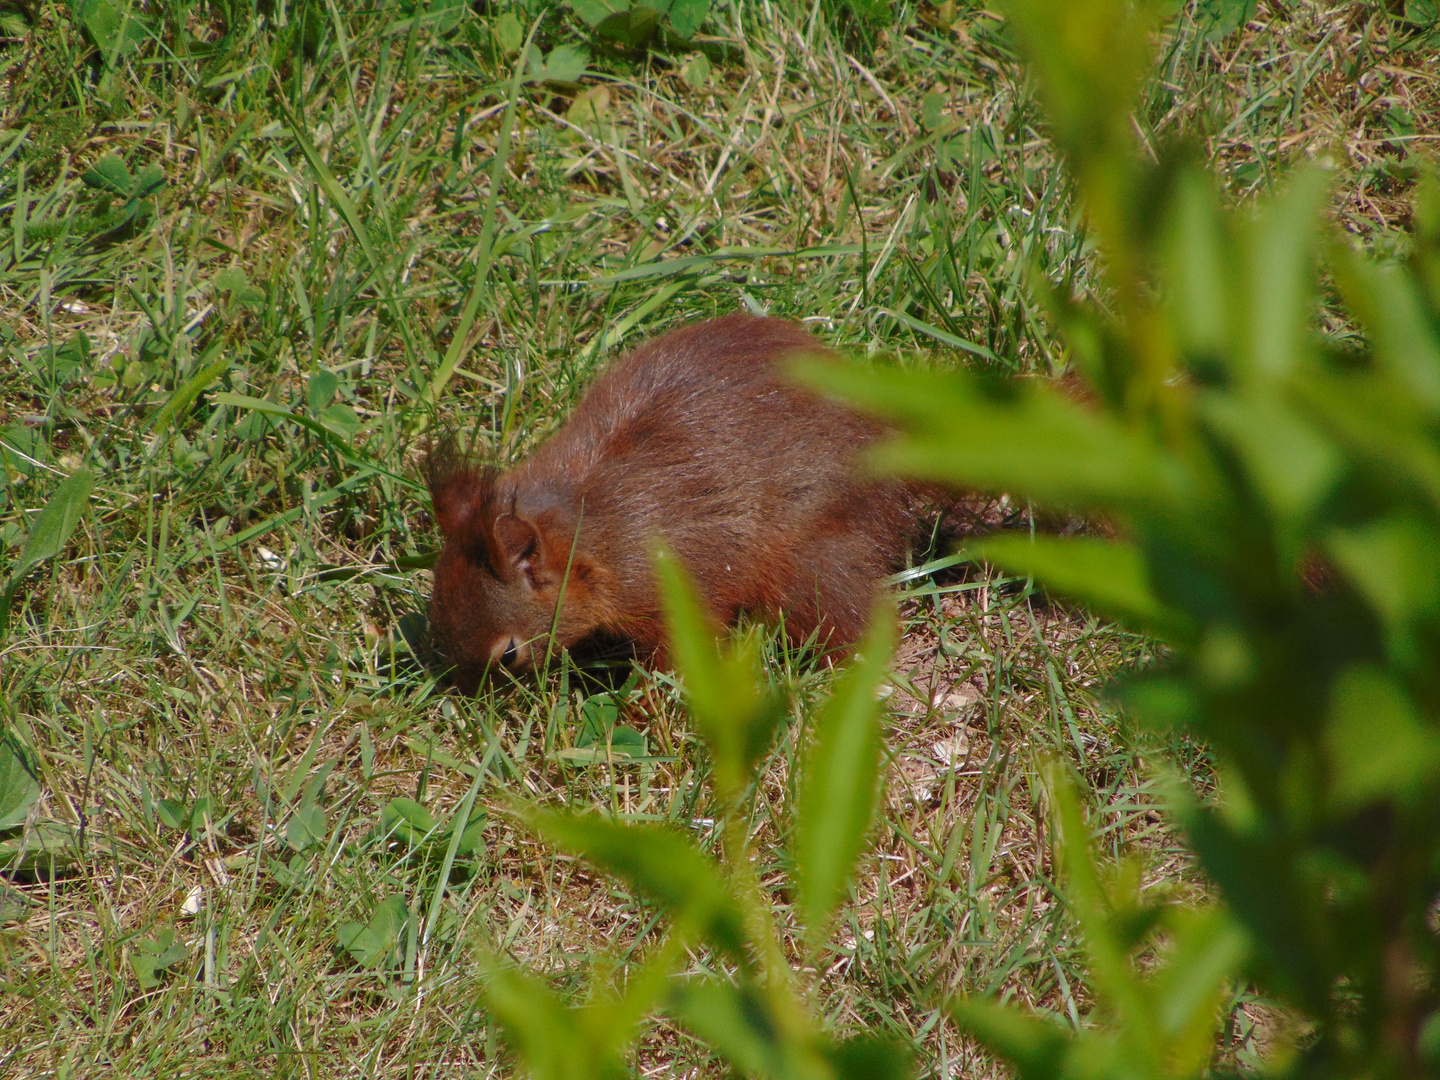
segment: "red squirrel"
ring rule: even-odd
[[[883,426],[794,385],[776,367],[798,354],[831,355],[803,327],[783,320],[736,314],[671,331],[622,357],[598,378],[565,424],[527,459],[505,473],[477,465],[446,445],[430,452],[425,472],[444,545],[435,567],[430,619],[436,644],[452,666],[451,680],[462,693],[474,693],[487,672],[530,669],[552,648],[568,648],[599,634],[628,640],[658,667],[666,663],[665,627],[651,564],[652,541],[661,537],[688,569],[717,621],[732,625],[743,613],[782,624],[791,643],[816,639],[833,650],[859,639],[881,577],[901,564],[914,526],[912,485],[860,476],[856,454],[887,432]]]

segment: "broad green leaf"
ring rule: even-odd
[[[1308,408],[1312,419],[1357,462],[1416,485],[1428,498],[1432,506],[1440,509],[1440,451],[1430,431],[1430,420],[1419,407],[1415,396],[1391,372],[1372,368],[1365,371],[1307,373],[1307,379],[1294,385],[1298,396]]]
[[[590,52],[583,47],[570,45],[560,45],[551,50],[546,56],[542,67],[536,76],[539,81],[560,84],[575,84],[585,75],[590,58]]]
[[[0,840],[0,869],[7,873],[33,872],[37,870],[47,873],[52,873],[74,862],[77,854],[77,836],[74,829],[62,822],[44,819]]]
[[[1313,512],[1333,488],[1343,471],[1344,459],[1337,446],[1275,394],[1252,390],[1238,393],[1211,391],[1202,395],[1199,409],[1209,426],[1234,447],[1256,489],[1280,527],[1294,531]]]
[[[1056,1024],[1025,1015],[1016,1008],[998,1005],[987,1000],[972,998],[952,1002],[948,1011],[958,1025],[1015,1067],[1021,1080],[1057,1080],[1063,1075],[1062,1070],[1071,1045],[1072,1036]]]
[[[583,21],[593,28],[597,26],[607,18],[619,13],[629,12],[632,0],[569,0],[569,6]]]
[[[659,24],[659,12],[647,4],[637,4],[625,11],[606,18],[595,28],[597,35],[633,48],[639,48],[651,40]]]
[[[1151,589],[1146,561],[1140,551],[1130,544],[1083,537],[1067,538],[1010,534],[997,536],[969,545],[968,550],[1012,573],[1032,576],[1048,590],[1083,604],[1105,617],[1115,619],[1135,628],[1183,640],[1194,635],[1194,627],[1183,614],[1164,607]]]
[[[869,22],[882,26],[889,26],[894,20],[894,9],[890,0],[843,0],[843,6],[853,12],[861,18]]]
[[[847,1039],[824,1050],[824,1055],[831,1065],[838,1080],[908,1080],[916,1074],[915,1049],[890,1037],[866,1034]]]
[[[1175,198],[1162,249],[1167,301],[1166,308],[1180,349],[1193,361],[1226,363],[1230,352],[1232,327],[1231,283],[1236,255],[1226,220],[1222,217],[1212,175],[1198,169],[1186,169],[1176,181]]]
[[[335,374],[327,370],[321,369],[312,374],[307,384],[307,402],[312,413],[319,414],[330,404],[339,388],[341,379]]]
[[[787,1038],[785,1020],[774,1015],[774,1007],[761,986],[748,982],[741,985],[716,979],[696,978],[682,983],[672,994],[671,1010],[686,1028],[709,1044],[738,1074],[780,1080],[826,1080],[829,1070],[814,1047],[794,1037]]]
[[[1227,36],[1255,17],[1259,0],[1199,0],[1196,6],[1196,23],[1205,28],[1206,37],[1213,41]]]
[[[670,27],[676,35],[688,41],[699,29],[709,15],[711,8],[711,0],[673,0],[668,9],[668,21]]]
[[[1084,936],[1092,984],[1127,1035],[1128,1053],[1137,1067],[1157,1075],[1165,1053],[1155,1014],[1156,1003],[1141,984],[1131,964],[1126,941],[1122,940],[1123,921],[1115,916],[1122,914],[1104,888],[1091,849],[1091,836],[1080,807],[1079,798],[1067,768],[1057,763],[1048,768],[1048,780],[1059,837],[1058,845],[1064,873],[1066,894]]]
[[[0,595],[0,634],[7,628],[10,610],[15,595],[27,574],[39,564],[61,554],[86,508],[95,477],[88,469],[80,468],[59,484],[32,527],[18,563],[14,567],[4,593]]]
[[[944,122],[943,110],[945,105],[945,96],[933,90],[924,95],[921,102],[921,119],[922,127],[927,131],[932,133],[939,130]]]
[[[1039,82],[1053,137],[1084,175],[1101,161],[1131,151],[1130,113],[1143,79],[1149,73],[1154,49],[1151,32],[1155,9],[1153,4],[1133,4],[1120,0],[1006,0],[1002,9],[1020,37]]]
[[[603,745],[608,735],[615,725],[619,715],[619,709],[613,698],[607,694],[590,696],[580,706],[580,727],[575,740],[575,747],[586,747],[598,743]]]
[[[288,822],[286,828],[286,841],[297,851],[303,851],[325,841],[328,835],[327,818],[322,808],[313,804],[307,804],[297,809]]]
[[[602,123],[610,109],[611,95],[609,88],[603,85],[589,87],[576,95],[566,112],[566,120],[584,130],[597,134],[601,132]]]
[[[1408,388],[1421,408],[1432,415],[1440,411],[1440,335],[1428,320],[1416,282],[1394,266],[1379,266],[1342,243],[1331,244],[1329,261],[1349,307],[1363,326],[1374,347],[1376,358]]]
[[[704,53],[698,53],[685,63],[681,69],[681,77],[687,86],[697,90],[703,87],[710,78],[712,68],[709,60]]]
[[[82,176],[82,181],[88,186],[115,195],[128,198],[131,193],[133,180],[123,160],[117,154],[109,153],[102,157],[88,170]]]
[[[339,944],[363,967],[377,967],[391,963],[396,959],[396,947],[405,931],[409,914],[404,898],[398,895],[391,895],[377,905],[366,923],[350,922],[341,925],[337,933]]]
[[[154,938],[142,939],[135,942],[130,953],[130,962],[142,989],[152,989],[162,984],[159,973],[186,959],[190,953],[182,941],[177,941],[175,930],[165,927],[158,930]]]
[[[525,36],[525,31],[518,19],[512,11],[507,11],[500,15],[493,23],[493,33],[497,43],[506,54],[513,54],[519,51],[524,42]]]
[[[88,505],[88,498],[94,482],[94,475],[89,469],[80,468],[58,485],[31,530],[15,573],[17,578],[37,565],[62,553],[69,538]]]
[[[876,692],[885,675],[895,639],[893,615],[883,607],[877,609],[854,664],[836,683],[834,691],[816,717],[813,741],[806,755],[799,786],[794,845],[795,870],[800,912],[812,949],[822,944],[833,910],[845,894],[873,818],[878,794],[879,768],[883,751]]]
[[[1250,933],[1266,983],[1291,996],[1298,1006],[1313,1013],[1322,1010],[1330,989],[1329,971],[1335,970],[1333,952],[1325,933],[1329,922],[1321,915],[1318,898],[1297,877],[1294,853],[1286,839],[1268,834],[1260,828],[1242,830],[1226,821],[1220,811],[1198,806],[1188,808],[1183,819],[1192,844],[1210,878],[1218,885],[1231,912]]]
[[[538,836],[559,849],[581,856],[602,870],[625,880],[633,889],[656,900],[672,912],[678,932],[686,936],[701,935],[714,946],[737,958],[743,957],[745,936],[742,912],[714,861],[684,836],[666,827],[647,825],[624,825],[594,816],[583,817],[523,807],[518,811]]]
[[[112,66],[116,60],[137,47],[152,35],[150,21],[135,10],[139,5],[128,0],[79,0],[74,9],[77,18],[103,55],[106,66]]]
[[[402,796],[391,799],[382,809],[380,823],[381,832],[412,844],[418,844],[433,836],[440,825],[430,812],[417,801]]]
[[[359,417],[351,407],[342,403],[336,403],[328,406],[318,414],[318,420],[326,430],[346,440],[352,439],[363,425]]]
[[[27,816],[30,807],[38,801],[40,793],[38,778],[19,745],[10,734],[0,734],[0,830],[8,829],[23,822]]]
[[[284,418],[303,427],[329,442],[339,433],[332,431],[322,420],[299,414],[280,404],[242,394],[227,391],[214,394],[214,403],[247,409]]]
[[[192,816],[186,804],[180,800],[170,799],[160,799],[155,804],[156,816],[160,823],[170,828],[189,830]]]
[[[1328,182],[1324,173],[1315,168],[1300,169],[1282,192],[1269,200],[1249,227],[1241,230],[1242,249],[1247,254],[1248,288],[1243,296],[1248,300],[1247,334],[1241,336],[1247,375],[1264,380],[1278,380],[1290,374],[1299,363],[1313,309],[1313,265],[1320,213]]]
[[[485,998],[490,1012],[501,1025],[507,1041],[533,1080],[620,1080],[629,1075],[612,1039],[629,1033],[597,1031],[598,1024],[587,1022],[584,1008],[570,1008],[540,980],[509,967],[491,963],[487,974]]]
[[[1334,532],[1326,543],[1332,559],[1380,617],[1385,629],[1388,649],[1398,663],[1411,663],[1423,656],[1415,625],[1423,619],[1432,623],[1440,619],[1440,537],[1428,523],[1416,515],[1386,517],[1355,529]]]
[[[159,164],[153,163],[142,168],[135,176],[131,185],[130,198],[135,199],[143,199],[148,197],[164,186],[165,181],[163,169]]]
[[[762,673],[754,646],[746,642],[731,650],[722,650],[717,642],[721,631],[701,605],[692,581],[673,553],[658,547],[652,559],[661,592],[671,652],[677,671],[681,674],[698,729],[714,757],[715,783],[723,798],[735,798],[750,783],[753,766],[769,747],[782,712],[779,697],[761,689]]]
[[[1408,801],[1431,789],[1440,766],[1440,734],[1421,717],[1413,700],[1393,678],[1374,667],[1350,667],[1338,678],[1331,694],[1329,716],[1324,733],[1332,780],[1332,797],[1341,810],[1358,809],[1371,802],[1392,800]]]
[[[1239,975],[1240,966],[1249,953],[1246,935],[1222,907],[1191,909],[1175,907],[1166,912],[1169,943],[1151,983],[1172,1070],[1178,1075],[1202,1077],[1213,1059],[1223,1013],[1224,998]]]
[[[855,365],[807,361],[795,365],[795,372],[804,382],[890,420],[906,437],[872,451],[871,462],[882,470],[1030,498],[1053,505],[1144,506],[1153,509],[1175,503],[1182,489],[1184,475],[1170,455],[1139,431],[1127,429],[1063,396],[1058,390],[1035,379],[1003,383],[964,373],[867,370]]]

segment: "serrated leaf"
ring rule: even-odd
[[[744,928],[742,914],[716,863],[686,837],[667,827],[647,825],[624,825],[593,816],[580,817],[524,807],[519,811],[526,822],[542,839],[560,849],[582,857],[600,869],[623,879],[635,890],[659,902],[674,914],[678,934],[700,935],[716,947],[736,957],[743,956]]]
[[[878,608],[855,662],[837,682],[833,693],[815,719],[814,739],[806,755],[800,782],[795,830],[795,861],[800,913],[812,948],[818,948],[824,938],[834,908],[845,894],[870,826],[878,796],[879,766],[883,750],[876,692],[885,675],[895,638],[894,620],[887,609]]]
[[[130,197],[133,181],[128,169],[118,154],[108,153],[101,158],[82,175],[81,179],[87,186],[123,197]]]

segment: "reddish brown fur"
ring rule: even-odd
[[[663,537],[687,566],[717,618],[731,624],[744,612],[784,623],[789,640],[802,643],[813,633],[834,648],[855,641],[863,629],[879,579],[902,560],[911,525],[911,489],[899,482],[864,480],[854,474],[855,453],[884,433],[880,426],[783,381],[775,365],[800,352],[823,351],[802,327],[784,321],[733,315],[671,332],[623,357],[598,379],[565,425],[526,461],[504,475],[476,468],[444,450],[433,453],[426,469],[437,518],[447,540],[435,568],[431,623],[461,691],[473,692],[487,669],[499,663],[524,669],[543,653],[564,587],[555,643],[567,648],[598,632],[628,639],[663,664],[664,629],[650,563],[651,538]]]

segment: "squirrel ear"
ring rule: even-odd
[[[497,571],[508,577],[524,572],[534,581],[544,568],[546,552],[542,536],[534,523],[511,512],[499,514],[490,530],[494,545],[492,553]]]

